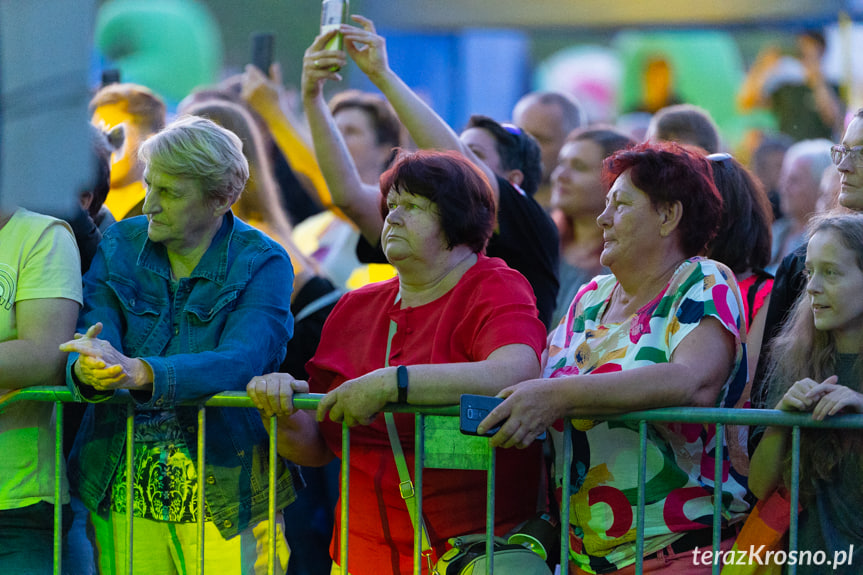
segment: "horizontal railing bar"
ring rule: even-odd
[[[810,413],[790,413],[777,410],[679,407],[598,416],[580,415],[579,419],[613,420],[620,422],[638,422],[642,421],[672,423],[721,423],[725,425],[763,425],[796,426],[808,428],[863,428],[863,414],[845,414],[820,421],[813,420]],[[31,387],[19,391],[0,402],[0,411],[7,405],[21,401],[53,401],[74,402],[70,391],[64,387]],[[459,406],[426,406],[389,404],[383,410],[398,413],[422,413],[428,415],[459,416]],[[255,407],[244,391],[225,391],[211,397],[203,405],[210,407]],[[323,394],[297,394],[294,398],[295,408],[307,410],[316,409]],[[107,403],[127,403],[132,400],[127,394],[114,395]],[[199,401],[180,405],[202,405]]]
[[[644,444],[646,422],[670,423],[717,424],[717,433],[721,433],[723,425],[757,425],[794,427],[794,454],[795,472],[792,479],[792,508],[796,507],[799,477],[798,458],[800,428],[863,429],[863,414],[846,414],[821,421],[814,421],[810,413],[792,413],[775,410],[677,407],[602,416],[581,415],[579,419],[594,419],[639,423],[642,444]],[[129,549],[126,568],[132,572],[132,520],[128,516],[133,507],[131,500],[132,440],[132,397],[127,393],[119,393],[110,398],[105,402],[128,405],[127,435],[127,518],[126,543]],[[75,401],[67,388],[45,386],[17,390],[0,400],[0,412],[9,405],[23,401],[47,401],[61,404]],[[215,395],[204,402],[186,402],[178,405],[214,407],[254,408],[252,401],[244,391],[226,391]],[[421,427],[423,415],[459,416],[459,406],[424,406],[387,404],[382,411],[421,414],[417,419]],[[339,551],[343,566],[347,564],[347,516],[348,480],[345,466],[343,461],[342,492],[342,547]],[[636,564],[636,571],[640,572],[642,565],[643,527],[644,469],[639,469],[639,516],[638,534],[639,560]],[[312,410],[317,408],[323,394],[297,394],[294,398],[294,406],[299,409]],[[569,456],[564,463],[564,499],[561,505],[562,516],[569,516]],[[275,566],[274,506],[269,513],[271,530],[268,545],[268,562],[272,570]],[[271,507],[275,500],[275,436],[270,437],[271,484],[270,495]],[[561,525],[561,563],[569,559],[568,527]],[[713,519],[713,550],[717,551],[720,544],[720,518],[716,507]],[[55,573],[59,568],[60,562],[57,532],[60,523],[59,506],[55,510]],[[55,457],[61,457],[63,412],[60,404],[58,411],[58,441]],[[792,549],[796,543],[797,531],[796,515],[792,514],[790,536]],[[415,472],[417,480],[416,491],[421,494],[422,458],[418,458],[419,467]],[[349,457],[348,428],[343,428],[343,455]],[[716,460],[714,472],[714,481],[722,478],[722,461]],[[570,436],[564,433],[565,450],[571,457]],[[714,497],[718,502],[722,484],[718,480],[714,487]],[[488,491],[493,494],[493,466]],[[199,435],[199,452],[203,452],[203,435]],[[203,552],[198,557],[199,570],[203,565]],[[203,476],[201,459],[199,467],[199,481]],[[423,441],[419,438],[416,445],[422,450]],[[199,421],[199,429],[204,430],[203,421]],[[203,515],[203,505],[199,501],[200,511]],[[55,480],[55,492],[60,483]],[[421,498],[416,506],[421,510]],[[199,541],[202,534],[199,524]]]

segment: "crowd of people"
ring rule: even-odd
[[[564,94],[534,92],[521,99],[506,122],[475,114],[459,134],[390,68],[385,40],[369,19],[354,15],[352,23],[317,36],[302,58],[301,111],[286,107],[278,71],[254,68],[188,95],[171,118],[160,96],[143,85],[115,84],[101,87],[90,102],[96,179],[80,193],[81,209],[68,223],[21,208],[0,213],[0,503],[0,566],[5,574],[52,572],[53,506],[64,505],[64,572],[116,574],[131,558],[135,573],[187,573],[198,562],[198,520],[203,516],[206,573],[268,573],[267,539],[276,533],[275,573],[342,573],[338,549],[347,535],[350,574],[398,574],[412,571],[414,522],[421,520],[425,553],[432,562],[445,554],[452,537],[484,531],[486,479],[482,471],[433,469],[424,472],[422,517],[413,517],[399,462],[415,467],[414,416],[381,414],[387,404],[450,405],[467,393],[503,399],[477,427],[498,451],[494,534],[507,535],[538,513],[556,513],[564,477],[570,477],[569,526],[572,553],[561,572],[625,574],[642,558],[645,573],[708,573],[693,555],[712,544],[714,506],[721,507],[720,550],[731,549],[756,500],[765,500],[792,480],[789,429],[655,423],[648,425],[644,539],[637,542],[640,429],[612,421],[620,413],[666,407],[764,408],[809,413],[817,421],[863,408],[863,108],[850,117],[839,140],[780,134],[765,137],[749,167],[730,154],[707,110],[679,102],[656,111],[643,139],[618,127],[591,123],[576,100]],[[863,431],[813,430],[801,433],[799,547],[832,554],[849,549],[848,574],[863,562],[863,491],[856,482],[863,453]],[[54,407],[42,402],[1,403],[16,390],[37,385],[67,385],[73,396],[65,423],[68,460],[54,469]],[[381,93],[346,92],[324,99],[349,60]],[[200,416],[194,404],[225,390],[246,391],[258,410],[218,407]],[[338,490],[343,423],[351,427],[349,495]],[[840,115],[822,82],[816,86],[820,118],[834,121]],[[305,393],[322,394],[316,413],[294,408],[293,397]],[[275,434],[280,458],[269,468],[268,436]],[[332,510],[347,497],[349,529]],[[270,487],[275,487],[277,514],[269,519]],[[61,501],[54,497],[54,475],[61,477]],[[800,564],[797,573],[816,573],[819,567]]]

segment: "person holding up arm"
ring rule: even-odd
[[[549,328],[559,286],[558,274],[560,249],[557,230],[552,220],[532,197],[541,180],[541,158],[539,146],[533,138],[514,125],[502,124],[483,116],[474,116],[466,129],[460,136],[435,113],[389,66],[384,38],[376,33],[373,22],[355,14],[352,19],[361,26],[342,25],[339,31],[344,35],[345,52],[325,48],[335,31],[318,36],[305,54],[303,72],[303,96],[317,154],[328,181],[332,180],[334,201],[351,217],[373,249],[380,244],[379,234],[384,220],[374,211],[373,191],[362,185],[355,167],[348,162],[347,150],[336,134],[332,118],[327,116],[321,93],[323,81],[339,81],[342,77],[330,69],[344,65],[348,55],[387,98],[410,135],[420,149],[451,150],[462,153],[484,173],[491,186],[496,207],[494,232],[485,251],[488,256],[500,258],[528,280],[535,294],[540,319]]]

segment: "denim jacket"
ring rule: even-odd
[[[197,460],[197,407],[176,404],[203,399],[224,390],[243,390],[252,377],[278,369],[294,327],[289,307],[293,273],[289,257],[279,245],[228,212],[210,246],[189,278],[182,278],[173,292],[171,270],[164,247],[147,239],[147,219],[142,216],[118,222],[107,231],[84,281],[84,306],[77,325],[82,334],[92,323],[103,322],[101,337],[129,357],[141,358],[153,368],[153,393],[119,390],[114,393],[132,395],[136,409],[174,409],[193,460]],[[206,408],[205,497],[213,521],[226,539],[268,516],[268,435],[256,410],[236,408]],[[68,466],[69,480],[87,507],[94,510],[106,510],[108,488],[124,452],[126,405],[99,403],[113,395],[80,385],[72,370],[79,354],[73,353],[68,358],[66,379],[75,399],[91,401],[77,435]],[[276,489],[279,509],[293,500],[303,481],[295,465],[279,460]],[[163,355],[169,346],[179,353]]]

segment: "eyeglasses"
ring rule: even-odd
[[[858,165],[863,164],[863,146],[856,146],[849,148],[843,145],[834,145],[830,147],[831,159],[836,166],[840,165],[845,158],[850,155],[853,164]]]

